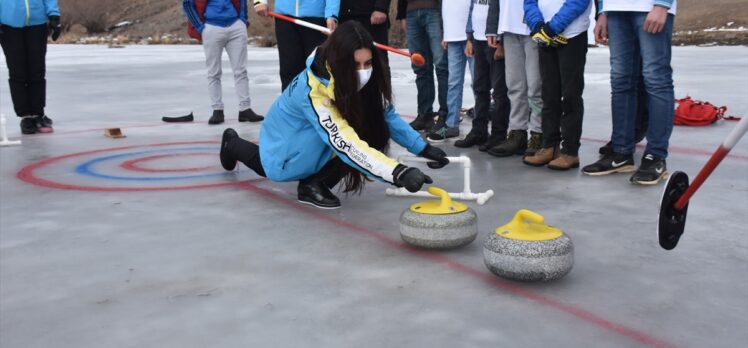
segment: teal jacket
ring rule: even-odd
[[[259,142],[261,163],[268,179],[275,181],[296,181],[310,176],[320,171],[325,164],[336,156],[352,167],[372,178],[385,182],[394,183],[393,172],[399,163],[373,148],[360,138],[332,104],[334,97],[334,79],[331,75],[328,79],[315,75],[311,66],[314,61],[314,54],[307,59],[307,68],[296,77],[276,100],[267,113],[260,132]],[[391,138],[413,154],[420,154],[427,145],[416,131],[411,128],[390,105],[385,110],[384,115]]]
[[[0,0],[0,24],[16,28],[20,28],[44,24],[48,22],[48,16],[60,16],[59,6],[57,0]]]
[[[276,0],[274,6],[274,11],[280,14],[296,17],[306,17],[329,18],[338,19],[340,7],[340,0]],[[267,0],[255,0],[254,5],[263,4],[267,4]]]

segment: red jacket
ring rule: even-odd
[[[188,21],[187,20],[188,30],[188,35],[193,38],[199,41],[202,41],[201,33],[204,28],[205,22],[204,14],[209,0],[182,0],[182,6]],[[239,15],[241,20],[245,22],[248,28],[249,26],[246,4],[245,0],[231,0]]]

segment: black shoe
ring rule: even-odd
[[[506,141],[505,141],[494,147],[487,150],[487,152],[491,155],[499,157],[506,157],[514,155],[523,155],[527,147],[527,132],[524,130],[511,130],[508,135]]]
[[[599,154],[604,155],[608,155],[613,153],[613,150],[612,141],[610,141],[603,146],[599,148]]]
[[[165,122],[172,123],[187,122],[191,122],[195,119],[194,118],[192,111],[189,115],[173,117],[166,116],[162,117],[162,121]]]
[[[485,143],[488,138],[487,132],[479,133],[481,132],[475,132],[471,131],[464,139],[459,140],[454,143],[455,146],[461,148],[468,148]]]
[[[582,172],[585,174],[593,176],[600,176],[615,173],[622,173],[636,171],[633,155],[629,154],[627,155],[615,153],[613,153],[604,156],[595,163],[583,167]]]
[[[251,108],[247,109],[239,112],[238,121],[241,122],[259,122],[265,119],[264,118],[264,117],[255,113]]]
[[[450,138],[454,138],[459,136],[459,127],[451,128],[447,128],[445,125],[440,128],[428,134],[428,135],[426,140],[430,142],[437,143],[441,143]]]
[[[214,110],[213,113],[208,122],[210,125],[214,125],[223,123],[224,121],[224,114],[223,110]]]
[[[52,133],[53,129],[52,124],[53,122],[48,116],[44,115],[36,118],[37,123],[38,133]]]
[[[223,133],[220,151],[220,158],[221,164],[224,169],[228,171],[234,170],[237,161],[229,154],[228,147],[231,140],[238,138],[238,134],[235,130],[231,128],[227,128]]]
[[[20,126],[22,134],[34,134],[38,132],[38,126],[37,117],[31,116],[26,116],[21,119]]]
[[[418,115],[415,120],[410,123],[410,125],[414,130],[419,131],[423,131],[427,129],[427,127],[430,127],[433,122],[434,115],[432,113],[428,113],[426,114],[418,114]]]
[[[483,144],[479,145],[478,150],[482,152],[485,152],[492,148],[497,146],[506,140],[506,134],[504,133],[498,134],[493,132]]]
[[[630,183],[645,185],[655,185],[660,181],[666,179],[668,175],[666,165],[666,161],[651,154],[645,154],[642,159],[639,169],[634,173],[630,179]]]
[[[330,190],[327,186],[322,183],[303,183],[300,181],[297,189],[298,195],[298,201],[302,203],[313,205],[319,208],[326,209],[335,209],[341,207],[340,201]]]

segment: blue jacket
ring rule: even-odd
[[[296,77],[276,100],[267,113],[260,132],[259,142],[261,163],[268,179],[275,181],[296,181],[307,177],[320,171],[323,166],[336,155],[348,165],[369,176],[393,184],[393,171],[399,163],[373,148],[360,138],[331,103],[334,98],[334,78],[327,79],[315,75],[311,67],[314,60],[314,54],[307,59],[307,68]],[[384,116],[392,139],[413,154],[420,154],[427,145],[416,131],[411,128],[390,105],[386,108]]]
[[[59,6],[57,0],[0,0],[0,24],[16,28],[39,25],[47,23],[49,16],[60,16]]]
[[[340,0],[276,0],[274,6],[274,11],[278,13],[290,16],[299,17],[333,18],[337,20],[340,8]],[[260,3],[266,4],[268,0],[255,0],[255,6]]]
[[[590,4],[590,0],[539,0],[542,1],[563,1],[561,8],[548,22],[551,30],[560,35],[567,27],[571,23],[586,11]],[[538,6],[538,0],[524,0],[525,22],[533,32],[537,30],[541,24],[546,23],[546,18],[545,20]]]

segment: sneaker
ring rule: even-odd
[[[461,148],[468,148],[485,143],[488,137],[487,133],[474,132],[472,131],[463,139],[459,140],[454,143],[455,146]]]
[[[223,123],[224,121],[224,111],[222,110],[214,110],[213,113],[208,122],[210,125],[214,125]]]
[[[458,137],[459,135],[459,127],[452,128],[448,128],[445,126],[443,126],[438,129],[432,132],[428,135],[426,140],[430,142],[436,143],[440,143],[445,141],[446,139]]]
[[[433,113],[430,113],[426,114],[418,114],[418,115],[415,120],[410,123],[410,125],[414,130],[419,131],[423,131],[427,129],[427,127],[429,127],[433,121],[433,117],[434,117]]]
[[[645,185],[656,185],[659,181],[667,179],[667,174],[666,161],[651,154],[645,154],[642,159],[639,169],[634,173],[630,179],[630,183]]]
[[[23,116],[20,123],[20,126],[22,134],[34,134],[38,132],[38,124],[35,116]]]
[[[545,165],[555,160],[559,155],[559,149],[558,145],[554,146],[543,148],[538,151],[533,155],[524,157],[522,162],[528,165],[537,167]]]
[[[500,134],[492,133],[485,142],[478,147],[478,151],[485,152],[494,147],[500,144],[506,140],[506,134]]]
[[[322,209],[335,209],[341,207],[340,201],[330,190],[327,186],[321,183],[302,183],[300,180],[297,190],[299,202],[312,205]]]
[[[230,155],[228,150],[228,146],[231,140],[238,138],[238,134],[235,130],[231,128],[227,128],[223,133],[221,144],[220,153],[220,161],[223,168],[228,171],[232,171],[236,166],[236,160]]]
[[[527,149],[525,151],[525,155],[527,156],[531,156],[533,155],[542,148],[542,133],[532,132],[531,130],[531,133],[529,141],[527,145]]]
[[[572,168],[579,168],[579,157],[561,153],[557,158],[549,162],[546,166],[550,169],[557,170],[568,170]]]
[[[239,112],[238,119],[239,122],[258,122],[264,120],[264,117],[255,113],[251,108],[247,109]]]
[[[605,155],[613,153],[613,148],[612,141],[610,141],[603,146],[599,148],[599,152],[601,155]],[[646,136],[646,132],[638,131],[635,135],[635,144],[637,144],[641,142]]]
[[[506,141],[505,141],[494,147],[487,150],[488,153],[494,156],[501,157],[506,157],[514,155],[520,155],[524,154],[527,147],[527,132],[524,130],[511,130],[508,135]]]
[[[52,125],[53,121],[47,116],[45,115],[36,118],[37,126],[38,130],[36,130],[40,133],[52,133],[53,131]]]
[[[581,170],[585,174],[593,176],[600,176],[615,173],[623,173],[635,171],[636,169],[633,157],[631,154],[625,155],[623,154],[613,153],[604,156],[595,163],[586,166]]]

